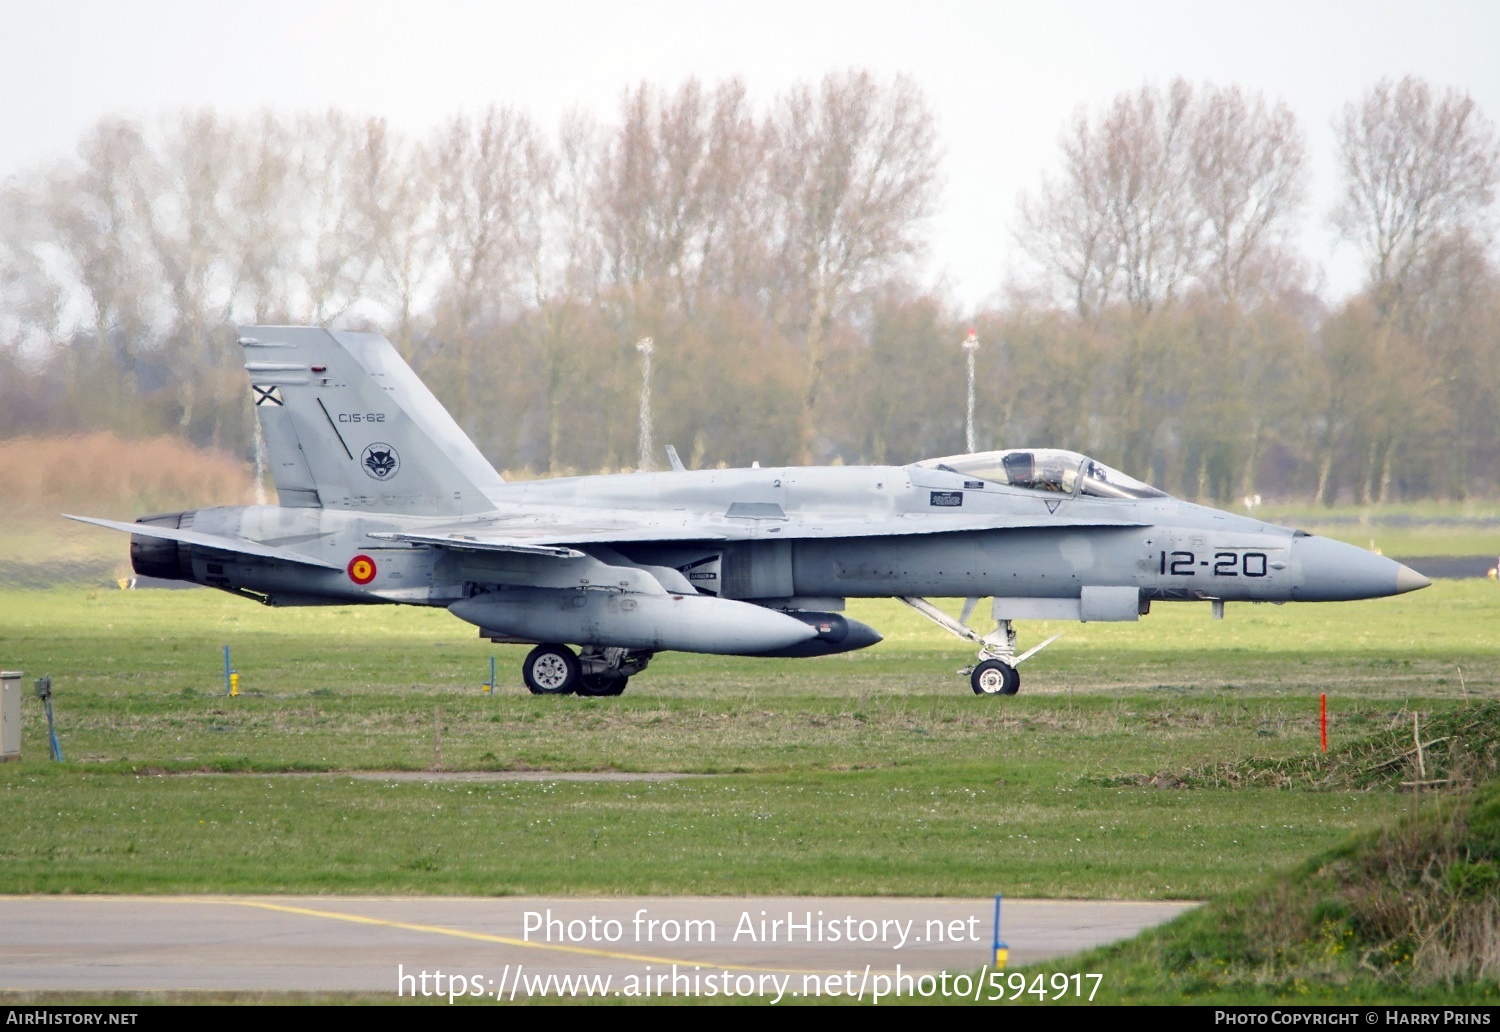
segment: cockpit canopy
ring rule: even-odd
[[[944,470],[984,481],[1020,488],[1065,495],[1083,494],[1096,497],[1132,499],[1165,497],[1163,492],[1079,453],[1060,449],[1011,449],[936,458],[917,462],[917,466]]]

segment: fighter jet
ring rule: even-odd
[[[966,673],[977,695],[1014,695],[1021,665],[1054,638],[1017,655],[1015,620],[1135,621],[1155,602],[1208,601],[1216,618],[1228,602],[1335,601],[1387,596],[1426,587],[1430,581],[1397,562],[1336,541],[1183,501],[1075,451],[1033,447],[941,457],[902,466],[786,467],[687,471],[672,454],[674,470],[506,483],[383,336],[312,327],[242,327],[239,341],[280,505],[208,508],[142,517],[134,523],[69,516],[130,534],[131,564],[140,576],[195,582],[276,606],[391,603],[443,607],[494,642],[534,644],[521,667],[533,694],[615,695],[661,651],[808,658],[864,648],[882,640],[874,629],[841,613],[850,597],[896,597],[979,649]],[[994,629],[980,635],[967,623],[980,598],[990,598]],[[931,597],[968,599],[959,620],[926,600]]]

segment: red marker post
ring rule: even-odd
[[[1326,754],[1328,748],[1327,743],[1327,723],[1326,692],[1320,695],[1320,731],[1321,751]]]

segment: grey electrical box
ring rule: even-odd
[[[19,759],[21,753],[22,689],[23,672],[18,671],[0,671],[0,760]]]

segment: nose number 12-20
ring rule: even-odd
[[[1183,576],[1196,576],[1201,568],[1207,568],[1207,574],[1216,577],[1263,577],[1267,575],[1268,562],[1266,553],[1255,551],[1236,552],[1228,551],[1213,552],[1212,559],[1199,559],[1193,551],[1160,552],[1159,573]]]

